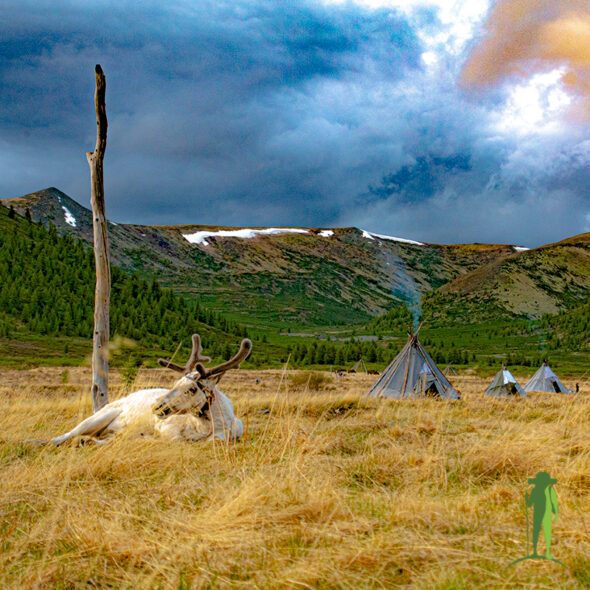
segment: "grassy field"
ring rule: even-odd
[[[309,374],[275,371],[234,371],[222,381],[246,427],[246,435],[237,444],[174,444],[122,436],[107,445],[59,448],[27,446],[20,440],[56,436],[90,413],[89,369],[52,367],[20,371],[0,368],[0,588],[262,588],[391,588],[400,587],[448,589],[497,588],[590,588],[590,397],[587,383],[579,396],[533,395],[523,400],[489,399],[481,395],[486,383],[476,377],[456,377],[455,384],[465,396],[463,402],[410,401],[394,402],[361,398],[374,378],[362,375],[316,378]],[[568,566],[530,561],[505,569],[511,561],[526,554],[524,495],[528,479],[541,469],[556,477],[560,512],[553,534],[552,554]],[[174,377],[163,371],[141,370],[134,386],[170,385]],[[111,398],[126,393],[122,380],[113,373]]]

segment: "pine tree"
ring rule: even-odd
[[[81,242],[67,235],[59,236],[53,224],[46,229],[40,222],[27,224],[26,232],[22,232],[24,220],[15,214],[13,207],[13,216],[8,210],[5,219],[12,218],[12,222],[4,225],[0,238],[0,309],[7,315],[1,326],[16,320],[32,332],[70,336],[92,337],[94,299],[94,261],[92,251]],[[112,333],[136,339],[143,344],[153,343],[162,348],[170,348],[186,337],[187,332],[201,330],[196,317],[204,310],[196,304],[189,303],[169,289],[162,289],[155,279],[148,283],[136,275],[129,276],[113,265],[112,269],[111,324]],[[245,328],[218,315],[207,312],[208,316],[237,335],[246,334]],[[212,343],[221,337],[216,335],[211,338]],[[229,342],[227,336],[223,335],[224,342]]]

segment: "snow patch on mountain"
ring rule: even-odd
[[[259,229],[241,228],[243,229],[231,230],[207,231],[200,231],[190,234],[182,234],[187,241],[194,244],[208,246],[207,238],[224,237],[246,239],[250,239],[260,235],[276,235],[290,233],[308,234],[310,231],[298,228],[273,228]]]
[[[373,240],[376,238],[381,239],[416,245],[424,246],[424,243],[408,239],[379,234],[368,232],[364,230],[360,230],[362,231],[362,237]]]
[[[66,223],[73,227],[77,227],[77,222],[75,218],[72,214],[66,207],[62,205],[62,209],[64,210],[64,218]]]
[[[332,230],[321,230],[318,235],[322,237],[330,237],[334,235],[334,231]]]

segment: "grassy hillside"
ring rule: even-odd
[[[493,314],[501,313],[538,318],[547,313],[553,314],[587,299],[590,289],[590,234],[583,234],[562,241],[493,261],[446,284],[439,290],[441,294],[459,295],[471,305],[470,309],[488,306]],[[466,313],[463,319],[467,319]]]
[[[565,348],[571,350],[577,350],[581,352],[586,352],[590,351],[590,299],[584,303],[579,304],[568,310],[560,313],[554,316],[545,316],[542,321],[543,326],[547,328],[551,335],[547,343],[549,348],[553,350],[559,350]]]

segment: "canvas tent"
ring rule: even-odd
[[[572,391],[566,388],[561,382],[557,376],[545,362],[533,376],[524,386],[524,390],[528,392],[534,391],[554,393],[572,393]]]
[[[353,367],[347,371],[351,373],[354,372],[361,372],[361,371],[367,374],[368,372],[366,365],[362,357],[353,365]]]
[[[504,366],[496,375],[493,380],[485,391],[486,396],[487,395],[498,397],[503,396],[515,396],[519,395],[525,397],[527,397],[525,390],[519,385],[509,370],[507,370]]]
[[[432,397],[449,400],[460,399],[459,395],[422,346],[418,340],[417,334],[410,334],[408,342],[366,394],[370,397],[384,397],[397,399],[408,398],[417,398]]]
[[[453,368],[451,364],[448,364],[443,371],[442,371],[445,376],[456,376],[458,375],[454,368]]]

